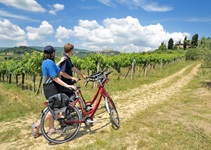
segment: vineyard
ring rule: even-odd
[[[69,142],[57,145],[50,143],[42,136],[34,140],[31,134],[31,123],[40,118],[40,112],[43,108],[43,97],[29,91],[23,91],[13,85],[4,84],[0,84],[0,99],[1,105],[0,114],[1,112],[0,123],[1,127],[0,132],[0,145],[1,149],[31,149],[36,150],[44,149],[63,150],[72,149],[76,150],[83,149],[112,149],[119,150],[142,149],[156,149],[160,150],[167,149],[203,149],[208,150],[211,142],[210,133],[211,129],[210,122],[210,109],[211,105],[210,98],[210,80],[208,80],[209,70],[205,68],[201,68],[201,62],[182,61],[153,74],[149,74],[146,78],[150,79],[151,83],[141,83],[136,76],[133,80],[133,86],[129,86],[130,82],[123,85],[131,87],[127,90],[122,91],[119,80],[111,80],[108,85],[109,92],[117,105],[121,121],[121,126],[119,130],[113,130],[109,123],[109,119],[104,107],[104,102],[93,119],[97,121],[89,130],[83,125],[77,137]],[[111,77],[117,78],[117,71]],[[89,91],[89,88],[84,88],[82,92]],[[134,88],[137,81],[138,85]],[[92,95],[91,91],[89,94]]]
[[[160,70],[165,69],[169,65],[173,64],[184,59],[184,53],[174,52],[170,53],[161,53],[163,54],[155,53],[122,53],[115,55],[110,56],[99,54],[90,54],[85,57],[80,58],[76,56],[71,56],[71,60],[78,69],[84,71],[88,76],[92,73],[101,70],[105,70],[103,69],[109,70],[114,69],[118,74],[118,79],[122,78],[126,78],[131,71],[131,77],[130,75],[131,81],[135,74],[139,77],[146,77],[150,73]],[[21,60],[17,60],[13,59],[4,61],[0,63],[0,82],[6,82],[9,84],[15,84],[23,89],[26,87],[28,87],[35,92],[39,93],[40,89],[41,81],[41,71],[42,57],[42,53],[33,52],[32,54],[27,53],[23,56]],[[127,70],[124,74],[121,70],[123,68]],[[31,81],[31,83],[26,83],[26,79]],[[57,60],[61,58],[56,58]]]
[[[138,149],[205,149],[210,146],[210,90],[210,86],[208,62],[194,61],[183,61],[187,58],[187,54],[176,51],[161,53],[122,53],[115,55],[90,54],[85,57],[78,57],[74,55],[71,58],[77,68],[87,75],[99,70],[109,69],[113,71],[110,77],[110,81],[107,87],[109,92],[117,105],[121,121],[121,128],[118,130],[113,130],[110,125],[108,117],[105,111],[103,103],[95,117],[96,123],[89,129],[82,127],[77,137],[69,142],[59,145],[50,145],[43,136],[35,140],[31,135],[31,123],[40,118],[40,112],[43,108],[43,95],[34,93],[39,91],[41,74],[42,53],[37,53],[25,54],[20,60],[14,59],[1,61],[0,66],[0,89],[1,114],[0,147],[3,149],[73,149],[77,150],[80,149]],[[87,87],[82,87],[83,93],[87,100],[91,99],[94,89],[90,83]],[[57,54],[56,62],[61,58]],[[20,89],[32,89],[34,92]]]
[[[75,150],[88,149],[112,149],[119,150],[142,149],[156,149],[160,150],[167,149],[176,149],[180,150],[187,149],[200,149],[209,150],[211,146],[211,119],[211,103],[210,99],[211,79],[210,71],[211,65],[211,53],[210,48],[202,48],[204,42],[200,42],[199,47],[186,50],[165,50],[151,52],[137,53],[122,53],[114,55],[95,54],[91,53],[81,57],[74,55],[70,57],[75,66],[85,74],[88,75],[99,70],[112,70],[109,83],[107,86],[108,91],[117,106],[121,122],[121,126],[119,130],[114,130],[110,125],[110,121],[105,110],[104,103],[99,108],[96,115],[93,119],[96,121],[92,127],[88,128],[83,125],[78,135],[72,140],[66,143],[57,145],[50,143],[42,136],[36,139],[31,136],[31,124],[40,118],[41,112],[44,108],[43,104],[44,96],[37,93],[41,93],[41,75],[42,53],[38,52],[25,53],[24,55],[7,55],[10,56],[15,56],[11,59],[5,59],[5,54],[0,55],[0,79],[0,123],[1,127],[0,132],[0,145],[1,149],[47,149],[64,150],[71,149]],[[87,87],[81,86],[86,100],[91,100],[94,90],[91,82]],[[55,62],[59,61],[61,55],[57,53]],[[83,84],[81,79],[79,86]]]

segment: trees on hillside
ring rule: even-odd
[[[166,44],[163,42],[162,42],[158,49],[159,50],[166,50],[167,48],[166,49]]]
[[[198,34],[196,34],[192,36],[192,40],[188,40],[186,35],[183,41],[183,43],[180,41],[175,44],[174,45],[174,40],[171,38],[169,39],[167,48],[166,49],[166,45],[163,41],[161,44],[158,49],[159,50],[165,50],[167,49],[172,50],[176,48],[177,49],[182,49],[182,47],[185,51],[188,48],[195,48],[199,45],[197,44],[202,45],[206,45],[206,46],[211,48],[211,44],[204,43],[207,42],[206,39],[205,41],[203,37],[199,43],[198,38]],[[207,39],[209,40],[208,37]]]
[[[187,36],[185,36],[183,43],[183,49],[186,50],[187,46]]]
[[[193,48],[198,46],[198,34],[194,34],[196,35],[193,35],[191,42],[191,47],[193,47]]]
[[[169,50],[173,50],[174,44],[174,42],[172,38],[170,38],[168,42],[168,48]]]

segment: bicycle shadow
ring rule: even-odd
[[[97,128],[96,127],[93,131],[91,128],[95,126],[94,125],[91,127],[86,127],[84,124],[83,128],[82,126],[80,130],[74,138],[75,139],[70,140],[72,141],[78,139],[76,138],[80,138],[88,134],[89,135],[91,135],[95,133],[99,130],[109,125],[110,123],[111,122],[106,122],[108,123],[104,124],[101,126]],[[50,142],[49,142],[48,145],[61,145],[56,143]]]
[[[93,120],[95,121],[96,119],[96,123],[92,123],[94,124],[90,126],[86,126],[83,122],[81,125],[80,131],[77,134],[71,141],[76,140],[74,139],[80,138],[86,135],[91,135],[104,128],[110,124],[111,124],[110,122],[109,115],[105,112],[107,112],[105,109],[105,106],[101,106],[103,107],[100,107],[97,109],[101,111],[97,111],[95,115],[94,116]],[[60,145],[55,143],[50,142],[49,141],[48,145]],[[101,109],[103,109],[104,107],[104,110]]]

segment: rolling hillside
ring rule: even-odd
[[[18,47],[10,47],[12,48],[4,47],[0,47],[0,60],[6,59],[10,59],[16,57],[14,58],[19,58],[26,53],[39,52],[43,52],[43,47],[33,46],[29,47],[25,46],[22,46]],[[87,56],[90,53],[100,54],[109,55],[115,55],[120,53],[120,52],[112,50],[93,51],[82,49],[74,48],[74,55],[75,55],[79,57]],[[57,55],[59,56],[63,54],[63,47],[55,47]]]

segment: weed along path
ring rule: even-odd
[[[122,122],[123,122],[130,118],[139,111],[143,110],[153,105],[160,103],[164,101],[169,100],[177,93],[181,92],[182,88],[188,84],[193,78],[197,74],[200,64],[192,64],[165,78],[153,83],[149,84],[142,85],[138,88],[132,89],[126,92],[119,92],[111,96],[114,100],[118,110]],[[84,124],[82,127],[78,135],[70,142],[58,145],[49,145],[48,141],[42,136],[36,139],[31,136],[31,124],[34,120],[35,116],[31,116],[23,118],[10,122],[0,122],[0,136],[6,136],[5,134],[8,130],[8,135],[10,131],[17,130],[16,135],[10,135],[10,139],[6,139],[0,142],[0,149],[4,150],[9,149],[36,149],[40,150],[51,149],[65,149],[76,148],[80,145],[86,145],[92,143],[94,140],[96,132],[107,132],[110,128],[109,117],[105,110],[103,105],[97,112],[96,117],[93,119],[101,123],[96,123],[89,129],[84,128]]]

